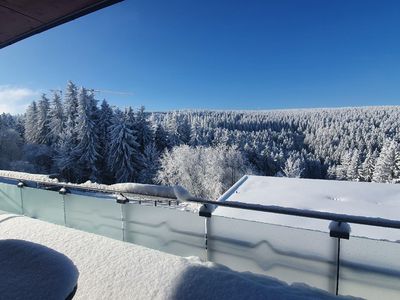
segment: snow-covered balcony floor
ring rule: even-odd
[[[2,213],[0,217],[0,239],[20,239],[44,245],[68,256],[75,264],[79,271],[78,289],[74,299],[311,299],[336,299],[338,298],[326,292],[310,288],[302,284],[296,284],[290,285],[269,277],[247,273],[239,273],[220,265],[202,262],[196,258],[184,258],[168,254],[136,245],[73,229],[18,215]]]

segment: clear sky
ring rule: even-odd
[[[89,88],[129,92],[134,95],[97,94],[99,99],[106,98],[114,105],[145,105],[148,110],[164,110],[194,108],[221,109],[259,109],[374,105],[400,105],[400,1],[336,0],[259,0],[169,1],[127,0],[121,3],[50,30],[0,50],[0,111],[18,111],[30,100],[43,91],[64,88],[68,79]]]

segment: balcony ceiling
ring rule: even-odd
[[[121,0],[48,0],[0,0],[0,49],[28,37],[77,18],[121,1]]]

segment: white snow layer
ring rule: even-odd
[[[167,186],[147,184],[133,183],[121,183],[117,184],[109,185],[94,183],[89,181],[81,184],[74,184],[68,183],[69,185],[73,185],[79,187],[84,187],[98,189],[103,189],[114,190],[120,192],[153,196],[160,197],[171,198],[175,198],[175,194],[173,188]],[[47,175],[35,174],[20,172],[0,170],[0,176],[11,178],[19,180],[34,181],[53,183],[59,183],[58,179],[52,179]]]
[[[329,293],[300,284],[289,285],[273,278],[249,273],[239,273],[220,265],[200,262],[197,258],[183,258],[127,243],[25,217],[8,214],[1,214],[0,219],[0,239],[19,239],[41,244],[64,254],[72,260],[79,272],[78,289],[74,299],[201,299],[339,299]],[[22,261],[26,268],[29,269],[29,262]],[[0,294],[4,295],[5,291],[1,289]],[[51,284],[50,278],[46,283]]]
[[[56,182],[57,184],[58,180],[56,179],[50,179],[48,175],[36,174],[27,173],[4,170],[0,170],[0,176],[10,178],[12,178],[20,180],[28,180],[46,182],[52,183]]]
[[[324,180],[258,176],[248,176],[241,179],[240,184],[223,195],[218,201],[235,201],[254,204],[269,205],[342,214],[396,220],[400,220],[400,184],[391,184]],[[213,214],[216,215],[294,227],[329,232],[329,221],[300,217],[296,217],[278,214],[242,210],[223,207],[218,207]],[[400,230],[396,229],[383,228],[364,225],[350,224],[351,230],[351,235],[385,240],[400,241]]]
[[[9,239],[4,240],[0,240],[0,289],[1,299],[29,299],[33,300],[48,299],[66,299],[73,291],[76,285],[78,277],[78,271],[71,261],[64,255],[41,245],[21,240]]]

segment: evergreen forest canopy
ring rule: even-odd
[[[233,183],[246,173],[263,175],[394,183],[400,183],[400,107],[377,107],[265,111],[201,111],[145,112],[144,107],[135,110],[130,107],[123,110],[110,106],[106,100],[99,102],[92,91],[69,82],[63,94],[56,92],[49,97],[45,95],[33,102],[23,116],[0,115],[0,169],[47,174],[57,174],[61,180],[80,183],[89,180],[100,183],[131,182],[173,184],[181,184],[198,196],[216,198],[229,188]]]

